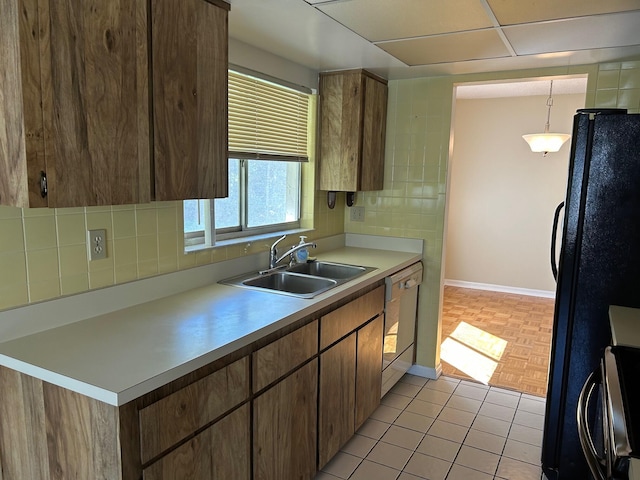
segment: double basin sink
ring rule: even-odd
[[[374,270],[376,268],[322,261],[314,261],[306,263],[295,264],[286,268],[269,271],[265,273],[251,273],[220,281],[220,283],[252,289],[266,291],[303,298],[312,298],[330,289]]]

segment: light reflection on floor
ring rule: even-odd
[[[466,323],[462,321],[450,336],[441,343],[441,358],[445,361],[481,383],[488,385],[508,342],[500,338]]]

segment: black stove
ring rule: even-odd
[[[640,349],[623,346],[608,347],[605,353],[605,378],[607,387],[610,415],[612,422],[611,432],[616,434],[615,439],[616,456],[625,455],[636,458],[640,458]],[[611,371],[615,367],[615,376]]]

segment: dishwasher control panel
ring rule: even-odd
[[[385,279],[385,294],[387,302],[402,295],[404,291],[420,285],[422,283],[423,269],[421,262],[418,262],[410,266]]]

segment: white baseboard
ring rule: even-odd
[[[430,379],[438,379],[442,373],[442,367],[439,363],[435,368],[422,366],[423,365],[413,364],[409,369],[407,373],[418,376]]]
[[[529,289],[491,284],[478,283],[455,280],[445,279],[444,284],[448,286],[454,286],[464,288],[484,290],[530,296],[549,298],[555,298],[555,291]]]

